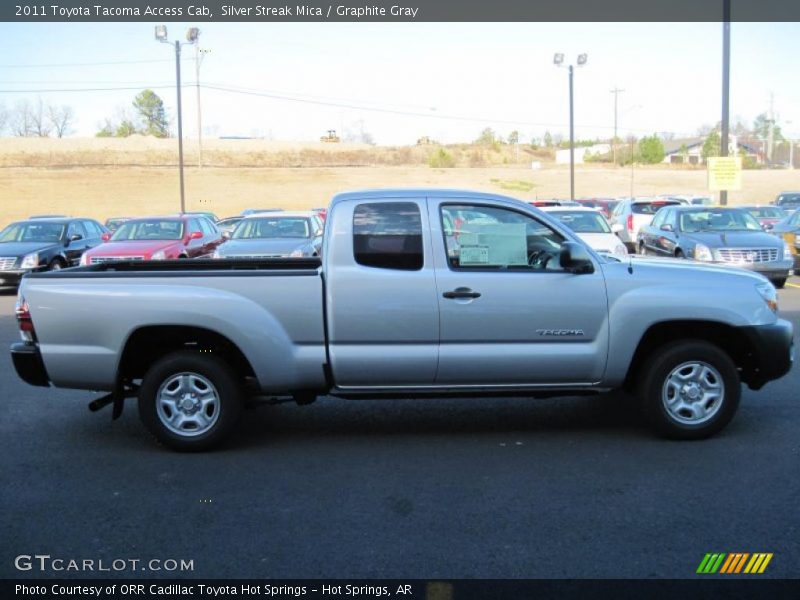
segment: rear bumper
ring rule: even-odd
[[[747,364],[747,384],[752,389],[759,389],[768,382],[779,378],[788,373],[792,366],[794,357],[793,328],[790,322],[780,319],[773,325],[749,326],[740,328],[749,341],[752,352],[750,358],[751,364]]]
[[[11,354],[13,363],[19,377],[29,384],[36,386],[49,387],[49,381],[39,349],[37,345],[21,342],[11,344]]]

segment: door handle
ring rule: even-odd
[[[459,287],[454,290],[443,293],[443,297],[449,299],[472,299],[480,297],[482,295],[478,292],[476,292],[466,287]]]

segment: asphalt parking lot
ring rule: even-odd
[[[92,393],[30,387],[17,378],[6,350],[0,351],[0,397],[4,403],[1,420],[0,501],[2,551],[0,577],[88,576],[92,573],[20,572],[13,567],[15,555],[44,554],[67,559],[193,559],[194,571],[179,576],[285,578],[394,577],[402,578],[691,577],[706,552],[771,552],[775,555],[763,577],[800,577],[800,414],[798,369],[757,393],[745,389],[737,418],[720,436],[701,442],[670,442],[652,437],[619,396],[549,400],[475,399],[358,402],[324,398],[313,405],[260,407],[245,414],[236,443],[211,454],[181,455],[158,448],[140,425],[132,400],[119,422],[111,422],[109,409],[94,415],[86,409]],[[14,295],[0,295],[0,340],[3,349],[19,338],[12,314]],[[800,328],[800,278],[780,293],[782,314]]]

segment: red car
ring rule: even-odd
[[[316,213],[324,223],[327,217],[327,208],[315,208],[311,210]]]
[[[83,254],[81,258],[81,265],[88,265],[125,260],[159,260],[185,258],[210,257],[216,249],[225,240],[218,228],[205,217],[192,215],[138,218],[126,221],[112,234],[104,234],[104,243]]]
[[[575,201],[583,206],[596,209],[602,212],[606,218],[610,218],[613,211],[619,201],[613,198],[580,198]]]
[[[764,230],[771,230],[777,223],[781,221],[787,216],[787,212],[781,208],[773,205],[749,205],[740,207],[755,217]]]

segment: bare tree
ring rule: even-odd
[[[0,104],[0,136],[4,132],[8,121],[8,112],[5,107],[5,105]]]
[[[28,137],[33,135],[33,123],[31,106],[29,100],[22,100],[16,104],[10,116],[10,124],[12,134],[19,137]]]
[[[47,116],[49,124],[57,137],[61,138],[67,135],[71,132],[71,126],[74,121],[74,112],[72,107],[64,105],[60,106],[48,105],[47,110]]]
[[[44,104],[41,98],[39,98],[31,111],[31,116],[33,128],[33,135],[39,137],[49,137],[51,130],[51,125],[45,111]]]

